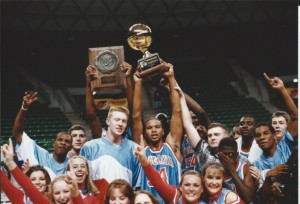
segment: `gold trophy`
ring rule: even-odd
[[[157,75],[159,75],[166,71],[168,71],[168,67],[161,63],[158,53],[155,53],[151,54],[148,50],[148,49],[152,42],[151,30],[150,27],[144,24],[139,23],[133,25],[129,28],[127,41],[131,48],[135,50],[140,50],[143,54],[143,58],[138,60],[138,66],[140,70],[140,76],[144,79],[150,79]]]

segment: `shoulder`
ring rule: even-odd
[[[232,191],[228,191],[225,198],[225,203],[235,204],[236,202],[236,204],[240,203],[240,199],[238,195]]]

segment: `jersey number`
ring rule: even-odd
[[[164,167],[162,168],[161,168],[159,172],[160,176],[163,181],[164,182],[168,184],[169,184],[168,177],[166,172],[166,168]],[[151,183],[148,179],[147,184],[149,187],[153,187],[152,183]]]

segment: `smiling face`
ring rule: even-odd
[[[125,113],[117,111],[113,111],[106,120],[106,122],[108,126],[108,131],[111,136],[116,137],[121,137],[124,132],[125,132],[127,125],[128,120],[128,116]]]
[[[223,179],[224,179],[222,171],[216,168],[211,167],[207,167],[204,177],[204,182],[205,188],[210,196],[214,195],[219,192],[222,188]]]
[[[163,135],[164,135],[164,131],[162,125],[160,121],[156,119],[151,119],[147,121],[145,125],[145,136],[151,145],[152,144],[156,144],[162,141]]]
[[[209,146],[211,149],[216,151],[217,150],[219,146],[219,142],[225,137],[228,137],[227,133],[220,127],[213,127],[208,130],[208,142]]]
[[[268,126],[260,126],[255,129],[256,134],[255,139],[260,148],[264,151],[267,151],[273,148],[275,148],[276,144],[276,141],[275,136],[272,132]]]
[[[44,172],[40,171],[35,171],[31,173],[30,177],[29,177],[31,181],[34,185],[39,191],[39,192],[44,193],[46,191],[47,187],[47,185]]]
[[[180,186],[180,191],[182,192],[182,196],[186,202],[187,203],[192,203],[198,200],[200,197],[203,191],[203,188],[201,184],[201,179],[199,176],[195,175],[186,175],[182,178],[183,180]]]
[[[73,149],[78,150],[80,150],[85,142],[87,141],[87,138],[83,130],[72,130],[71,133],[72,141],[72,145]]]
[[[278,142],[282,139],[285,133],[287,126],[287,122],[286,118],[285,118],[282,116],[276,116],[272,118],[272,126],[274,127],[275,131],[275,135]]]
[[[69,165],[70,171],[74,173],[76,177],[78,184],[82,184],[85,180],[88,175],[89,174],[87,165],[85,160],[81,158],[75,158],[74,160],[73,158]]]
[[[56,137],[55,141],[53,142],[54,154],[59,155],[61,155],[66,156],[68,152],[71,148],[72,140],[70,135],[66,133],[59,133]]]
[[[65,181],[63,180],[59,180],[53,184],[53,199],[55,204],[71,204],[71,195],[70,190]]]

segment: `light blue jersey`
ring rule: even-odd
[[[50,175],[51,178],[53,178],[53,173],[57,176],[65,173],[66,172],[66,168],[69,158],[70,157],[66,157],[65,161],[61,163],[58,163],[54,158],[52,153],[51,155],[48,151],[37,145],[35,141],[33,140],[24,132],[22,136],[22,142],[21,144],[16,146],[16,152],[19,158],[19,160],[23,160],[24,162],[27,158],[28,159],[31,165],[40,165],[46,167],[48,167],[47,170]],[[52,172],[48,170],[51,168]]]
[[[245,165],[247,163],[243,162],[240,162],[238,161],[236,169],[236,171],[238,175],[242,182],[244,180],[245,170],[244,171]],[[232,177],[227,177],[224,179],[224,183],[226,183],[230,189],[231,190],[237,193],[236,186]]]
[[[162,147],[159,150],[155,151],[151,150],[149,146],[145,147],[146,155],[150,163],[160,174],[162,179],[167,183],[171,185],[176,186],[179,184],[180,180],[181,165],[177,158],[176,157],[172,149],[167,143],[163,143]],[[163,199],[161,198],[156,190],[148,179],[143,171],[142,170],[141,180],[142,184],[141,188],[150,192],[157,198],[158,198],[160,203],[164,203]]]
[[[181,172],[181,174],[188,170],[195,170],[199,172],[200,172],[200,164],[198,160],[198,158],[193,149],[189,141],[187,136],[185,134],[184,136],[181,148],[182,152]]]
[[[280,164],[282,164],[286,163],[291,155],[292,151],[292,146],[293,146],[295,142],[293,137],[292,137],[288,131],[286,131],[285,135],[281,141],[277,146],[277,148],[273,156],[274,157],[270,157],[266,156],[263,154],[255,161],[254,161],[253,165],[257,167],[261,171],[265,169],[271,169]]]
[[[137,145],[135,142],[131,141],[126,138],[124,138],[122,142],[119,146],[115,145],[104,136],[98,139],[95,139],[85,143],[80,152],[80,155],[86,157],[89,162],[90,174],[93,180],[104,179],[109,183],[116,179],[124,179],[135,188],[140,186],[138,179],[141,171],[141,167],[139,162],[133,153]]]

